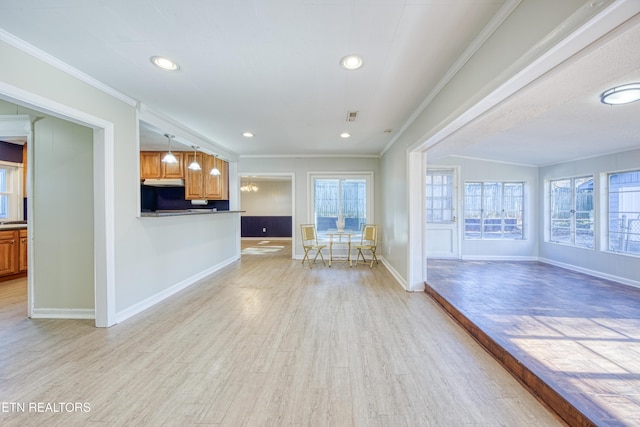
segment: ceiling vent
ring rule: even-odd
[[[348,122],[352,122],[356,120],[358,112],[356,111],[350,111],[352,112],[348,112],[347,119]]]

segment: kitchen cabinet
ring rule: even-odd
[[[228,183],[228,163],[211,155],[200,152],[196,154],[196,161],[201,165],[202,169],[197,171],[189,170],[188,166],[193,160],[193,154],[185,155],[184,163],[185,167],[185,198],[188,200],[228,200],[229,196]],[[209,174],[215,164],[222,173],[217,176]]]
[[[207,200],[228,200],[228,163],[218,158],[209,155],[205,155],[203,160],[205,164],[203,168],[205,177],[205,191],[204,195]],[[211,175],[210,172],[215,166],[220,170],[220,175]]]
[[[161,152],[140,152],[140,179],[156,179],[161,178],[162,173],[161,160]]]
[[[19,254],[18,271],[21,273],[28,271],[28,248],[27,229],[22,229],[18,231],[19,241]]]
[[[15,274],[19,272],[18,259],[18,243],[17,245],[18,234],[18,230],[8,230],[6,231],[0,231],[0,276],[5,276]]]
[[[184,163],[184,152],[172,152],[176,159],[178,163],[167,163],[161,162],[162,168],[161,178],[172,179],[184,179],[185,175],[184,172],[185,168]],[[161,159],[166,155],[166,152],[161,153]]]
[[[162,158],[165,156],[166,152],[144,152],[140,152],[140,179],[160,179],[164,178],[171,179],[185,179],[184,172],[185,168],[184,163],[184,152],[172,152],[178,161],[177,163],[166,163],[162,162]]]

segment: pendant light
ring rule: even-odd
[[[217,167],[217,159],[215,153],[213,156],[214,160],[213,167],[210,172],[211,175],[215,176],[219,176],[221,173],[220,171]]]
[[[196,159],[196,155],[198,146],[194,145],[192,147],[194,150],[194,155],[193,160],[189,166],[187,167],[191,170],[192,170],[196,171],[201,170],[201,166],[199,164]]]
[[[166,134],[163,135],[168,138],[168,151],[165,155],[162,160],[162,162],[167,163],[176,163],[178,162],[175,156],[172,154],[171,149],[171,142],[173,137],[174,139],[174,135]]]

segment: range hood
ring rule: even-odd
[[[184,187],[185,183],[184,179],[146,179],[143,181],[143,185],[149,186],[162,187]]]

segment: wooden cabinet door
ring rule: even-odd
[[[183,157],[184,152],[172,152],[176,159],[178,163],[167,163],[161,162],[162,166],[162,178],[173,179],[184,179],[185,175],[184,174],[185,167]],[[161,159],[165,157],[166,151],[161,154]]]
[[[2,231],[0,234],[0,276],[13,274],[17,272],[16,257],[16,235],[14,231]]]
[[[229,200],[229,166],[228,162],[220,160],[220,165],[218,166],[221,172],[220,179],[221,177],[221,200]]]
[[[19,230],[19,262],[18,264],[19,272],[26,272],[28,269],[28,248],[27,229],[23,230]]]
[[[203,158],[202,153],[197,153],[196,160],[200,165],[202,169],[195,171],[188,168],[188,165],[193,161],[194,157],[193,153],[185,153],[184,160],[185,182],[185,200],[204,199],[204,181],[203,177],[205,169],[203,163]]]
[[[203,166],[205,185],[205,198],[208,200],[222,200],[222,189],[221,182],[222,175],[211,175],[210,173],[214,166],[218,167],[220,170],[220,160],[211,155],[204,155],[204,166]]]
[[[140,152],[140,179],[156,179],[161,178],[162,173],[161,162],[161,152]]]

